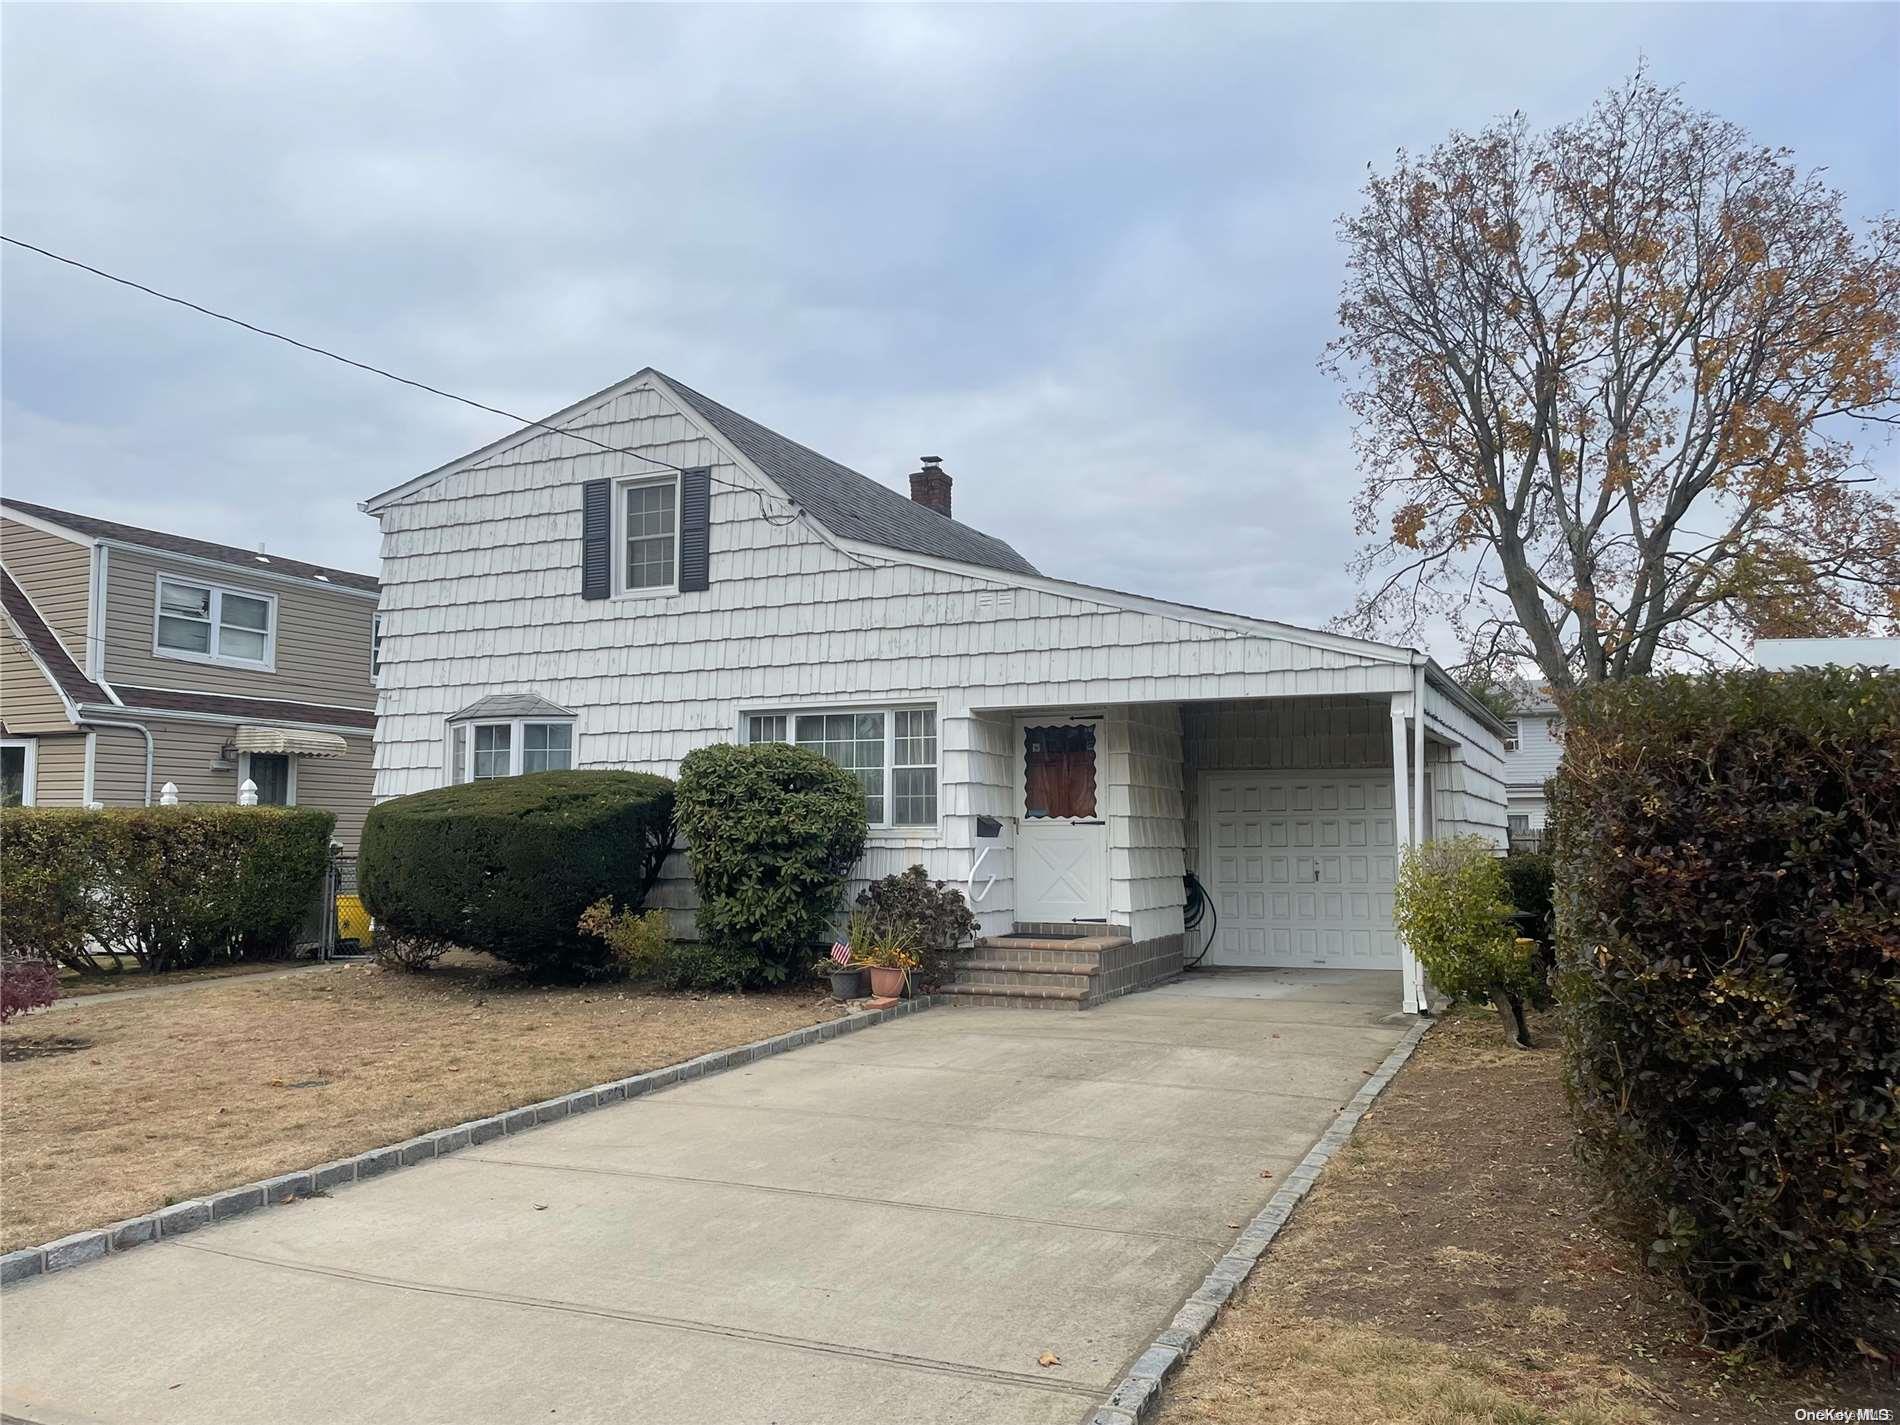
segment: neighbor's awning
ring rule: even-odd
[[[237,729],[232,745],[237,751],[310,757],[340,757],[347,754],[348,748],[345,738],[337,734],[308,730],[249,725]]]

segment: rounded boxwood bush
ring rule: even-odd
[[[1716,1342],[1822,1352],[1850,1349],[1900,1297],[1900,873],[1900,674],[1831,669],[1649,679],[1587,691],[1572,711],[1554,802],[1557,919],[1569,1086],[1586,1151],[1653,1264],[1688,1289]]]
[[[778,983],[810,962],[812,947],[831,939],[849,871],[863,853],[867,830],[864,794],[855,776],[814,752],[783,743],[708,746],[687,755],[680,768],[677,814],[698,893],[697,930],[705,949],[706,978],[741,983]]]
[[[643,904],[672,845],[674,786],[663,776],[621,771],[585,770],[537,773],[450,786],[381,803],[369,812],[362,838],[358,869],[361,899],[383,928],[404,937],[484,951],[531,973],[564,980],[617,973],[617,959],[606,942],[579,930],[582,913],[601,898],[634,910]]]

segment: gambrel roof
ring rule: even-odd
[[[9,572],[0,566],[0,606],[22,642],[68,703],[110,703],[110,695],[84,673]]]

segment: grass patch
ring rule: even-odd
[[[764,995],[664,995],[616,986],[556,990],[517,983],[483,957],[459,955],[427,975],[412,976],[369,966],[339,966],[295,976],[207,984],[187,994],[89,1002],[15,1021],[0,1033],[0,1251],[30,1245],[240,1183],[298,1169],[491,1113],[836,1017],[840,1010],[809,989]]]
[[[1554,1024],[1534,1023],[1539,1047],[1526,1053],[1503,1046],[1495,1014],[1466,1010],[1437,1026],[1321,1177],[1234,1302],[1165,1393],[1163,1425],[1571,1425],[1785,1425],[1797,1407],[1878,1408],[1900,1404],[1900,1385],[1887,1365],[1870,1361],[1794,1378],[1699,1347],[1685,1303],[1643,1272],[1635,1250],[1595,1217],[1600,1193],[1571,1153],[1574,1134],[1562,1092]]]

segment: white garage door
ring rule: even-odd
[[[1219,920],[1215,941],[1204,962],[1211,965],[1399,969],[1400,957],[1392,922],[1396,859],[1391,775],[1364,776],[1222,773],[1208,777],[1204,785],[1203,835],[1209,837],[1211,890]]]

